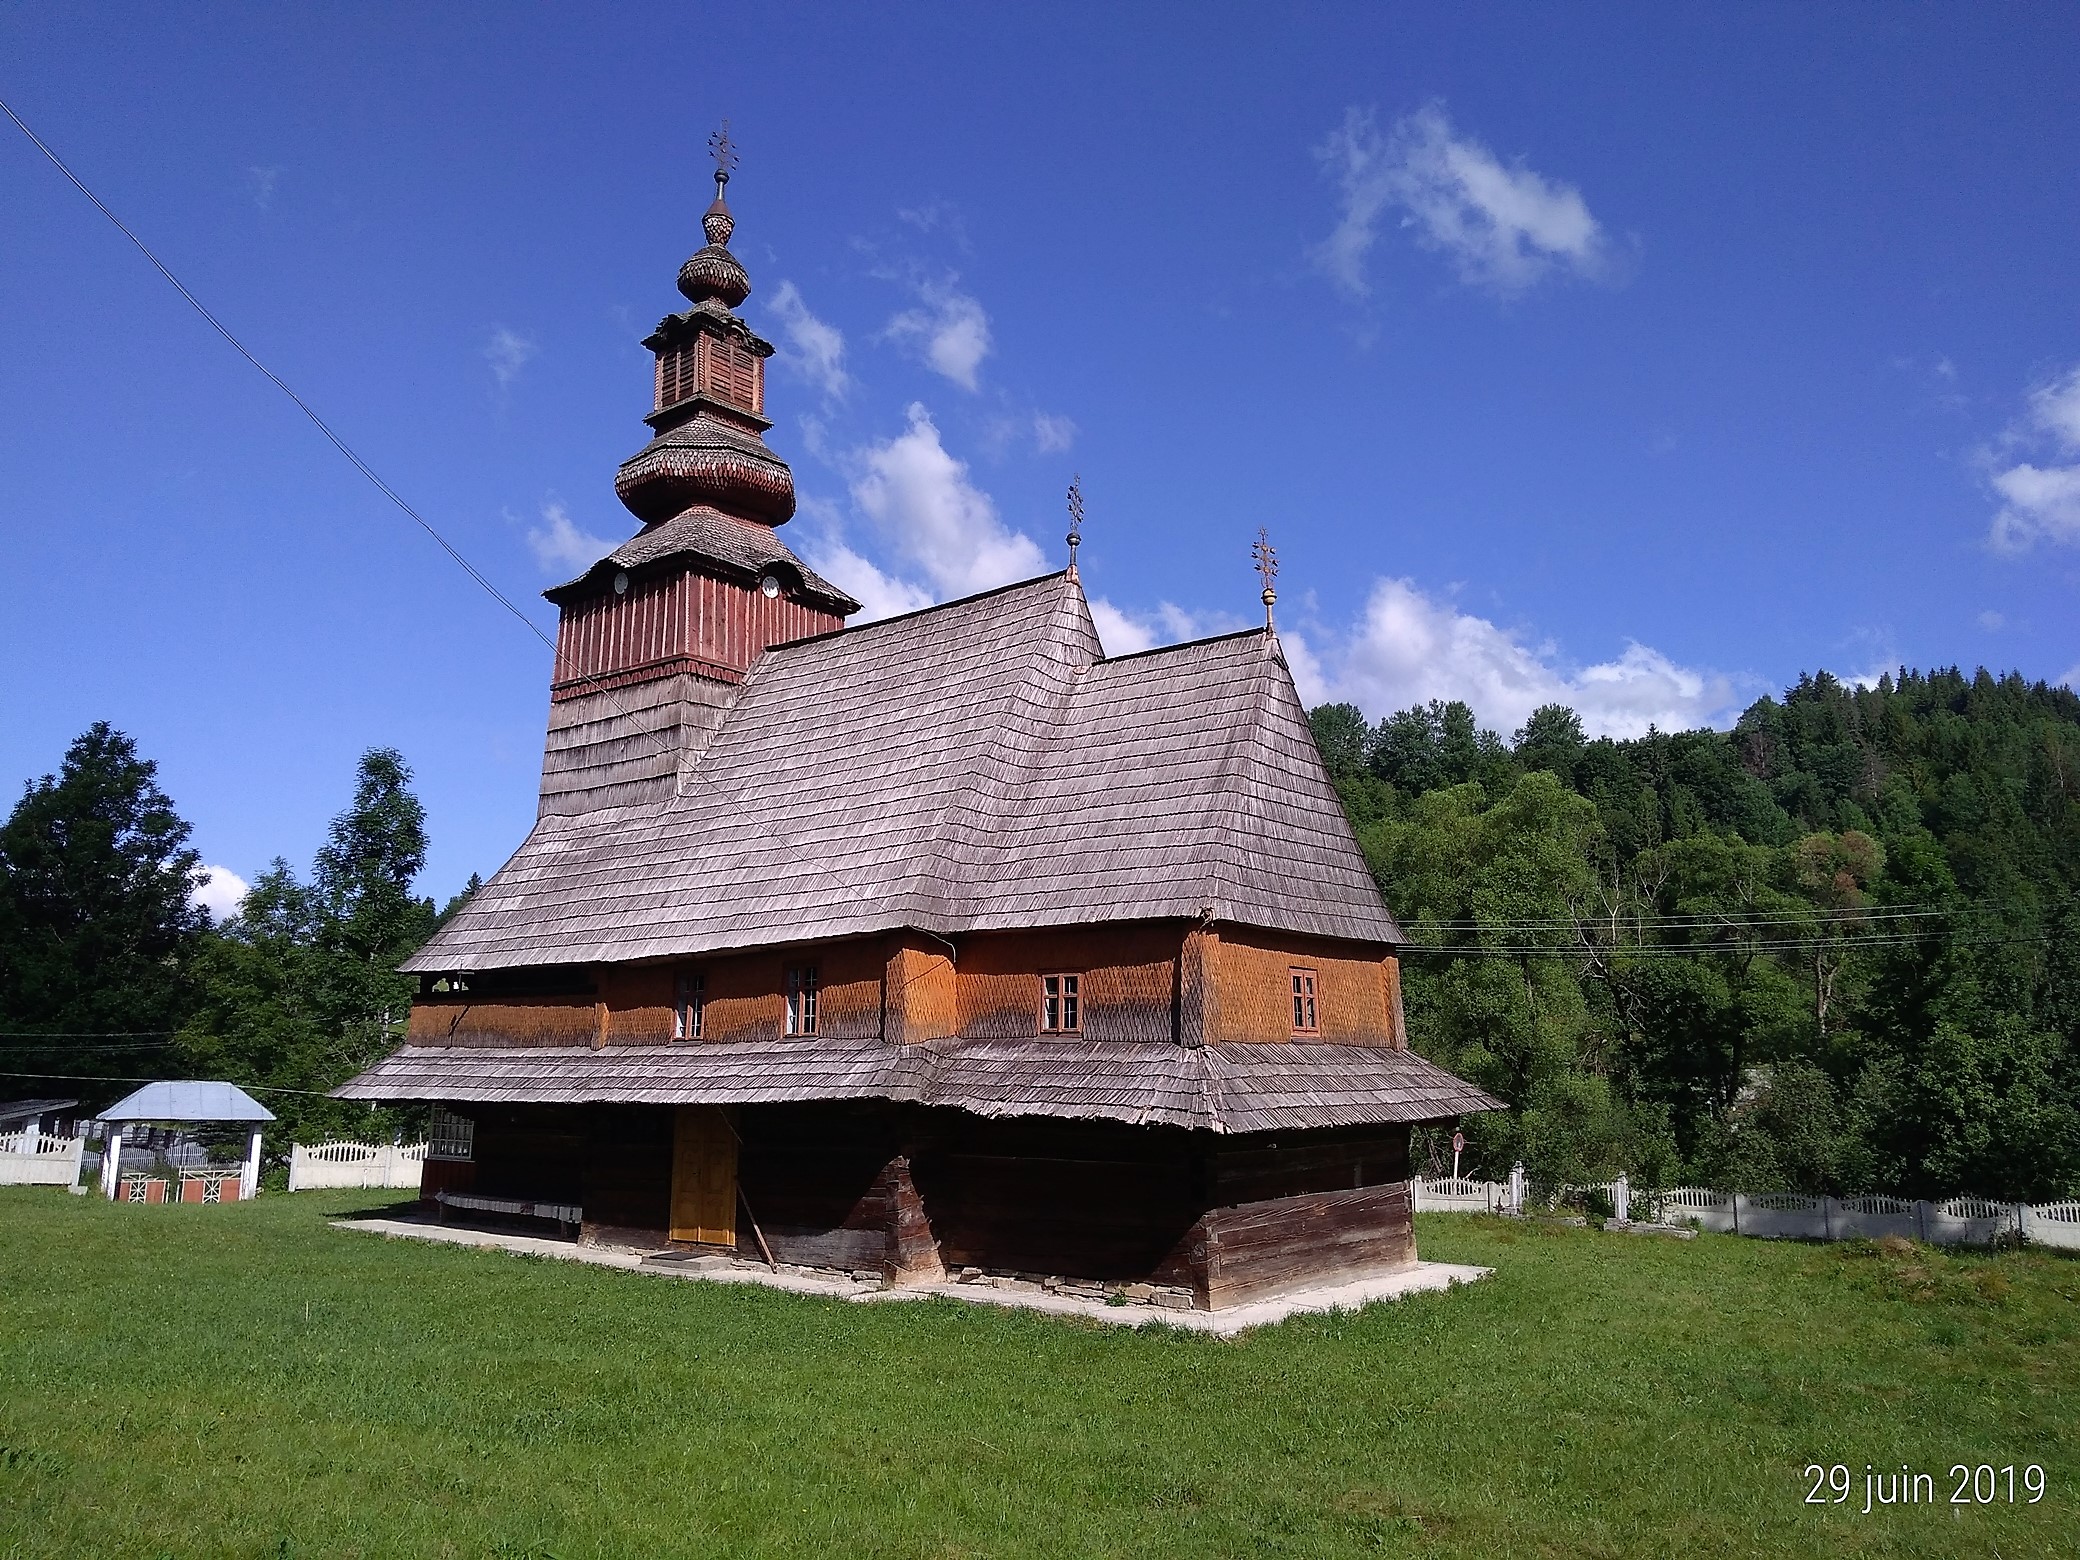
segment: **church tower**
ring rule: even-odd
[[[765,369],[774,349],[733,312],[751,292],[749,277],[727,247],[735,225],[724,196],[736,155],[725,128],[709,142],[716,158],[716,196],[702,219],[707,243],[682,265],[677,285],[692,307],[665,317],[643,343],[655,356],[652,439],[617,472],[616,492],[644,529],[579,577],[544,594],[561,609],[540,800],[544,817],[669,798],[718,725],[744,675],[769,645],[838,629],[861,605],[807,568],[775,534],[796,509],[792,472],[765,444]]]

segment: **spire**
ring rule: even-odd
[[[1084,517],[1084,505],[1079,474],[1073,478],[1067,494],[1067,504],[1070,516],[1070,527],[1066,537],[1068,548],[1068,572],[1073,579],[1077,575],[1077,554],[1081,539],[1081,533]]]
[[[720,130],[710,136],[708,145],[716,166],[715,170],[716,196],[703,218],[703,228],[710,244],[720,247],[726,245],[733,231],[733,218],[726,205],[726,186],[738,161],[738,151],[729,134],[729,121],[725,119]]]
[[[1267,633],[1274,632],[1273,611],[1276,601],[1275,581],[1278,570],[1276,551],[1268,542],[1268,532],[1260,526],[1257,540],[1253,546],[1252,553],[1257,569],[1264,583],[1261,599],[1265,608]]]
[[[795,511],[792,473],[760,437],[770,425],[764,406],[765,366],[774,349],[733,312],[752,290],[747,274],[725,245],[735,227],[725,196],[739,154],[726,122],[710,139],[716,195],[701,220],[708,243],[682,265],[676,283],[693,307],[666,317],[643,342],[656,356],[653,408],[646,419],[657,436],[619,469],[615,489],[629,509],[647,524],[662,523],[697,505],[768,526],[784,523]]]
[[[716,196],[701,218],[707,244],[683,264],[677,281],[680,292],[697,305],[713,299],[729,310],[740,306],[752,290],[746,271],[725,246],[734,232],[734,218],[726,203],[726,186],[738,161],[738,148],[730,137],[727,119],[720,130],[710,137],[709,148],[715,163]]]

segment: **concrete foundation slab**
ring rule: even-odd
[[[652,1261],[656,1253],[445,1225],[408,1217],[331,1220],[332,1228],[572,1261],[690,1281],[751,1284],[782,1291],[859,1302],[898,1302],[936,1297],[1131,1327],[1152,1323],[1225,1337],[1300,1315],[1347,1311],[1417,1293],[1441,1291],[1489,1276],[1491,1268],[1422,1261],[1395,1272],[1341,1284],[1312,1287],[1220,1311],[1162,1309],[1138,1304],[1121,1305],[1033,1288],[1008,1289],[948,1282],[889,1289],[880,1281],[773,1271],[761,1265],[708,1256],[689,1261]]]

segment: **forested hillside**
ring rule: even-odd
[[[1519,1156],[1540,1182],[1597,1180],[1622,1169],[1661,1185],[1680,1177],[1740,1188],[2050,1197],[2080,1190],[2080,699],[2065,689],[1949,669],[1856,689],[1823,674],[1752,706],[1733,728],[1588,741],[1570,710],[1543,707],[1509,743],[1479,728],[1466,705],[1435,703],[1371,724],[1351,705],[1315,709],[1316,735],[1384,894],[1417,948],[1406,960],[1410,1032],[1417,1048],[1507,1100],[1514,1110],[1468,1124],[1481,1169],[1497,1171]]]

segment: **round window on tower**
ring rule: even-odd
[[[759,588],[762,594],[768,599],[775,599],[781,594],[781,583],[777,576],[771,573],[767,573],[759,580]]]
[[[629,588],[629,576],[625,571],[616,573],[613,584],[613,589],[617,595],[625,595]]]

